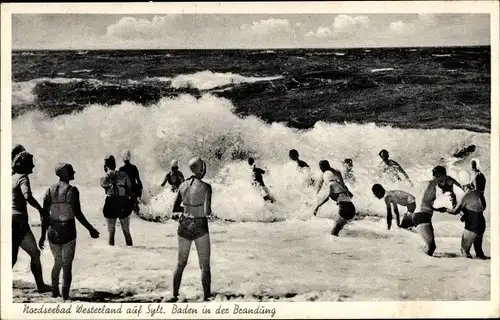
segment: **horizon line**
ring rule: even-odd
[[[211,47],[199,48],[103,48],[99,49],[93,48],[71,48],[73,49],[55,48],[48,49],[40,48],[25,48],[11,49],[12,52],[21,51],[139,51],[137,50],[145,51],[149,50],[151,51],[158,50],[156,51],[167,50],[295,50],[299,49],[316,50],[320,49],[325,50],[332,50],[365,49],[385,49],[408,48],[449,48],[472,47],[491,47],[491,44],[478,44],[476,45],[468,44],[462,45],[439,45],[405,46],[407,45],[399,46],[382,46],[372,47],[374,46],[358,47],[354,46],[352,47],[267,47],[245,48],[230,47],[226,48],[215,48]]]

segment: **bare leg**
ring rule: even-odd
[[[481,259],[485,259],[487,258],[483,251],[482,246],[483,238],[483,234],[478,234],[475,239],[474,242],[474,248],[476,255],[476,257]]]
[[[192,241],[178,236],[178,257],[177,266],[174,274],[173,281],[173,294],[174,298],[178,298],[180,285],[181,284],[182,276],[184,269],[187,264],[190,252],[191,245]]]
[[[207,234],[195,240],[195,243],[197,250],[199,260],[199,264],[202,272],[201,276],[202,280],[202,284],[204,293],[204,301],[208,300],[211,296],[211,280],[210,257],[210,238],[209,234]]]
[[[132,237],[130,231],[130,216],[127,217],[122,219],[120,219],[120,223],[125,239],[127,247],[128,246],[132,246],[133,244]]]
[[[60,274],[63,264],[62,250],[62,246],[54,244],[49,241],[50,247],[51,250],[54,258],[54,265],[52,269],[51,277],[52,283],[52,296],[55,297],[59,297],[60,295],[59,284],[59,280]]]
[[[389,211],[386,218],[387,220],[387,226],[389,231],[391,228],[392,222],[393,216],[392,218],[392,213],[389,213]],[[399,221],[398,224],[399,226]]]
[[[432,256],[436,248],[435,240],[434,235],[434,231],[433,227],[431,223],[425,223],[423,224],[419,224],[416,228],[419,234],[420,234],[426,245],[426,254],[430,256]]]
[[[472,255],[470,254],[470,250],[474,242],[476,237],[476,233],[473,232],[465,229],[462,235],[461,246],[461,253],[468,258],[472,258]]]
[[[68,300],[70,288],[72,280],[72,263],[75,255],[76,239],[75,239],[67,243],[62,246],[62,259],[63,275],[62,296],[64,300]]]
[[[107,224],[109,236],[109,242],[108,242],[110,246],[114,246],[115,244],[115,236],[116,222],[116,218],[111,219],[107,218]]]
[[[40,252],[33,234],[30,230],[25,236],[20,245],[20,247],[30,255],[31,261],[31,270],[34,276],[36,283],[39,294],[40,293],[46,292],[50,290],[45,284],[43,278],[42,268],[40,258]]]
[[[332,235],[337,236],[339,235],[339,233],[348,221],[348,220],[345,219],[339,216],[336,221],[335,220],[334,226],[331,232]]]

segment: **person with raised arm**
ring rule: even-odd
[[[391,180],[395,182],[398,181],[402,181],[400,175],[404,176],[404,177],[412,187],[413,183],[408,175],[399,164],[395,161],[389,158],[389,152],[384,149],[379,152],[379,155],[382,160],[382,174],[386,176]]]

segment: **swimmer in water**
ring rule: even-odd
[[[379,199],[385,198],[384,199],[387,209],[387,222],[388,230],[390,230],[392,222],[392,215],[391,204],[396,216],[397,226],[403,228],[407,228],[412,227],[411,216],[415,211],[416,207],[415,198],[414,196],[404,191],[400,190],[386,191],[381,184],[374,184],[372,187],[372,191],[375,196]],[[407,213],[405,213],[400,224],[398,205],[403,206],[407,208]]]
[[[182,208],[180,204],[183,204],[183,211],[179,218],[179,224],[177,232],[178,236],[178,259],[176,268],[173,279],[173,297],[167,302],[177,302],[178,300],[180,286],[184,269],[187,264],[191,246],[194,240],[198,255],[205,301],[209,301],[211,297],[211,279],[210,256],[210,237],[209,232],[208,219],[212,214],[211,204],[212,200],[212,186],[202,180],[206,173],[206,164],[200,157],[194,157],[189,162],[189,167],[193,175],[180,185],[175,200],[174,208]]]
[[[263,180],[263,176],[266,172],[266,171],[262,169],[257,167],[255,164],[255,160],[251,157],[249,157],[248,160],[248,164],[252,167],[253,183],[252,183],[254,187],[255,187],[261,191],[264,200],[269,202],[274,203],[274,199],[271,196],[268,189]]]
[[[182,173],[179,169],[177,160],[172,160],[170,166],[171,167],[171,171],[167,173],[161,185],[163,187],[168,183],[172,192],[177,192],[178,189],[181,184],[181,183],[185,181],[185,179]]]
[[[337,177],[330,171],[324,171],[322,179],[328,186],[328,191],[325,196],[318,199],[318,203],[313,212],[314,216],[316,216],[317,212],[322,205],[328,201],[329,198],[336,202],[339,208],[338,217],[331,232],[332,236],[338,236],[340,232],[344,226],[349,220],[353,219],[356,213],[355,208],[351,200],[351,197],[343,182],[339,181]]]
[[[37,289],[39,293],[49,292],[50,288],[44,283],[41,263],[40,258],[40,251],[37,246],[35,238],[31,230],[29,221],[27,203],[39,211],[41,220],[43,220],[44,213],[43,209],[33,196],[30,184],[29,175],[33,173],[34,164],[32,155],[25,151],[19,151],[12,161],[12,168],[13,172],[12,177],[12,268],[16,264],[18,255],[19,246],[29,255],[31,260],[30,264],[31,270],[36,282]]]
[[[476,253],[476,257],[480,259],[487,259],[482,249],[483,236],[486,229],[486,221],[483,214],[483,208],[480,193],[470,182],[470,174],[465,171],[461,171],[458,176],[459,179],[465,193],[465,194],[461,200],[453,209],[441,208],[435,209],[436,211],[447,212],[453,215],[459,214],[461,210],[463,214],[461,221],[465,222],[465,228],[462,236],[461,247],[461,251],[462,255],[468,258],[472,258],[470,251],[473,244]]]
[[[344,177],[345,181],[351,184],[351,185],[355,183],[355,177],[353,171],[353,163],[352,159],[348,158],[346,160],[345,158],[343,162],[344,168]]]
[[[292,161],[296,162],[297,165],[300,170],[306,170],[310,175],[310,168],[308,164],[304,161],[299,159],[299,154],[297,150],[295,149],[291,149],[289,152],[289,157]],[[314,178],[313,180],[310,176],[307,181],[308,186],[313,186],[314,184]]]
[[[389,159],[389,152],[384,149],[379,152],[379,157],[383,160],[382,165],[382,173],[389,176],[391,180],[396,181],[402,181],[402,180],[399,174],[403,175],[410,185],[410,186],[414,186],[411,180],[407,174],[399,164],[395,161],[391,159]]]
[[[471,161],[471,165],[473,172],[471,181],[474,188],[478,191],[484,211],[486,208],[486,200],[484,194],[486,182],[486,179],[484,175],[480,170],[479,160],[477,159],[472,159]]]
[[[347,193],[352,199],[353,195],[345,184],[342,175],[339,170],[332,168],[327,160],[322,160],[320,161],[319,162],[319,167],[322,173],[329,171],[333,174],[338,184],[339,183],[340,184],[347,190]],[[318,194],[322,187],[324,181],[323,178],[323,174],[322,174],[318,182],[317,181],[316,193]]]
[[[426,245],[425,253],[430,256],[432,256],[436,248],[433,225],[432,227],[432,218],[434,210],[433,204],[436,199],[436,189],[439,184],[444,182],[447,176],[446,169],[442,166],[436,166],[432,171],[433,179],[429,181],[421,201],[420,211],[413,214],[412,219],[413,224],[416,228],[417,232],[420,234]]]
[[[132,203],[130,199],[132,194],[132,185],[126,173],[121,171],[116,171],[116,162],[114,156],[111,155],[105,158],[105,163],[104,168],[106,175],[101,178],[100,182],[106,193],[106,197],[103,209],[103,214],[107,221],[109,237],[109,246],[115,246],[115,233],[116,221],[118,218],[128,247],[133,245],[132,237],[130,231],[130,216],[132,212]]]
[[[88,221],[81,210],[78,188],[69,184],[74,178],[75,172],[70,164],[58,164],[55,169],[55,173],[59,178],[59,182],[53,185],[46,191],[43,203],[44,215],[42,222],[42,231],[39,246],[43,251],[47,232],[50,246],[54,259],[54,265],[52,271],[52,296],[57,297],[61,296],[59,289],[59,277],[62,268],[63,274],[62,297],[65,301],[69,299],[69,293],[72,280],[72,265],[75,253],[77,232],[76,231],[75,218],[89,231],[91,237],[95,239],[99,237],[99,233]]]
[[[130,163],[131,157],[131,153],[129,150],[125,150],[122,154],[124,165],[118,170],[126,173],[132,185],[131,199],[132,203],[132,207],[136,214],[139,214],[139,202],[142,196],[142,189],[143,191],[142,181],[141,181],[138,168],[134,165]]]

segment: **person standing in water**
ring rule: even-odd
[[[262,169],[257,167],[255,164],[255,160],[251,157],[248,158],[248,163],[251,167],[252,169],[253,181],[252,185],[261,191],[264,200],[269,202],[274,203],[274,199],[271,196],[268,189],[263,180],[263,176],[266,172],[266,171]]]
[[[418,233],[420,234],[426,245],[425,253],[430,256],[432,256],[436,248],[433,225],[432,227],[432,218],[434,210],[433,204],[436,199],[436,186],[445,182],[447,176],[446,169],[442,166],[436,166],[432,171],[433,179],[429,181],[421,201],[420,211],[413,214],[412,221]]]
[[[316,216],[317,212],[322,205],[327,202],[329,198],[336,202],[339,208],[338,214],[339,216],[335,222],[331,234],[337,237],[344,226],[348,221],[354,218],[356,211],[354,206],[351,200],[351,196],[342,181],[339,181],[337,177],[334,176],[333,172],[329,171],[324,171],[322,180],[323,179],[324,183],[328,184],[328,192],[324,196],[318,199],[318,203],[313,212],[314,216]]]
[[[126,173],[132,185],[132,189],[131,198],[133,211],[137,214],[139,213],[139,202],[142,196],[142,189],[143,191],[142,181],[141,181],[138,168],[134,165],[130,163],[131,157],[131,153],[129,150],[125,150],[122,155],[124,165],[118,170]]]
[[[175,199],[174,208],[182,208],[182,213],[179,218],[179,224],[177,232],[178,236],[178,259],[176,268],[173,279],[173,297],[167,302],[178,302],[179,290],[184,269],[187,264],[191,246],[193,241],[195,242],[199,260],[204,296],[204,300],[207,301],[211,298],[211,279],[210,256],[210,239],[208,223],[208,217],[212,215],[211,203],[212,201],[212,186],[202,180],[206,173],[206,164],[200,157],[194,157],[189,162],[189,167],[193,175],[180,185]]]
[[[381,184],[374,184],[372,187],[372,191],[375,196],[379,199],[385,198],[384,199],[387,209],[387,226],[389,231],[391,229],[392,219],[392,215],[391,204],[396,216],[397,226],[403,228],[408,228],[413,226],[412,219],[412,215],[415,211],[416,207],[415,198],[414,196],[404,191],[400,190],[386,191]],[[403,206],[407,208],[407,213],[404,214],[403,218],[400,223],[398,205]]]
[[[317,183],[316,191],[317,195],[321,189],[323,185],[324,179],[323,180],[324,173],[328,171],[332,173],[334,176],[338,184],[342,185],[342,188],[344,188],[349,196],[349,197],[353,198],[353,195],[345,184],[342,175],[340,171],[333,168],[332,168],[327,160],[323,160],[319,161],[319,167],[321,172],[323,173]]]
[[[43,220],[44,213],[43,209],[32,194],[29,177],[33,172],[34,167],[33,156],[29,153],[25,151],[19,151],[12,161],[12,168],[13,172],[12,177],[12,268],[16,263],[20,246],[31,258],[30,267],[36,283],[37,289],[39,293],[49,292],[50,288],[44,283],[40,255],[41,253],[38,247],[34,236],[30,228],[27,205],[27,203],[39,211],[41,220]]]
[[[457,203],[456,195],[453,189],[454,185],[460,188],[461,188],[461,185],[453,178],[447,175],[446,175],[445,179],[437,185],[442,190],[443,194],[448,193],[450,197],[453,208]]]
[[[486,200],[484,194],[486,183],[486,179],[484,175],[480,170],[479,160],[477,159],[472,159],[471,161],[471,165],[473,173],[471,182],[475,189],[478,191],[484,211],[486,208]]]
[[[379,152],[379,157],[383,160],[382,165],[382,173],[389,176],[391,180],[396,181],[402,181],[400,174],[403,175],[410,185],[410,186],[414,186],[411,180],[407,174],[399,164],[395,161],[391,159],[389,159],[389,152],[384,149]]]
[[[171,167],[171,171],[167,173],[164,180],[161,185],[163,188],[167,182],[170,186],[172,192],[177,192],[178,189],[181,184],[181,183],[185,181],[185,179],[182,173],[179,169],[177,160],[172,160],[170,166]]]
[[[304,161],[299,159],[299,154],[297,150],[295,149],[291,149],[289,152],[289,157],[292,161],[296,162],[299,168],[301,169],[305,168],[309,168],[309,165]]]
[[[125,239],[127,247],[133,245],[132,237],[130,231],[130,216],[132,212],[132,206],[130,198],[132,193],[132,185],[126,173],[120,171],[116,171],[116,162],[114,156],[109,156],[105,158],[104,170],[107,174],[103,177],[102,177],[100,182],[106,193],[106,197],[103,209],[103,214],[107,221],[109,236],[109,245],[114,246],[115,244],[115,236],[116,220],[119,219],[120,223]]]
[[[461,210],[463,213],[462,221],[465,222],[465,228],[462,236],[461,247],[461,254],[468,258],[472,258],[470,251],[473,244],[476,253],[476,257],[480,259],[487,259],[482,249],[483,236],[486,229],[486,221],[483,214],[483,210],[482,201],[480,197],[480,192],[471,184],[470,175],[467,171],[461,171],[458,176],[461,185],[465,193],[461,200],[453,209],[441,208],[435,209],[436,211],[447,212],[453,215],[459,214]]]
[[[95,239],[99,237],[99,232],[89,223],[81,210],[79,195],[79,190],[74,186],[70,185],[70,181],[74,179],[75,171],[71,165],[61,163],[56,166],[55,173],[60,180],[46,191],[43,203],[44,213],[42,224],[42,232],[39,245],[43,251],[47,232],[50,248],[54,258],[54,265],[52,271],[52,296],[57,297],[61,296],[59,288],[59,280],[61,268],[63,272],[62,296],[63,300],[68,300],[72,278],[72,265],[75,253],[76,241],[77,234],[76,230],[75,217],[89,232],[91,237]]]

